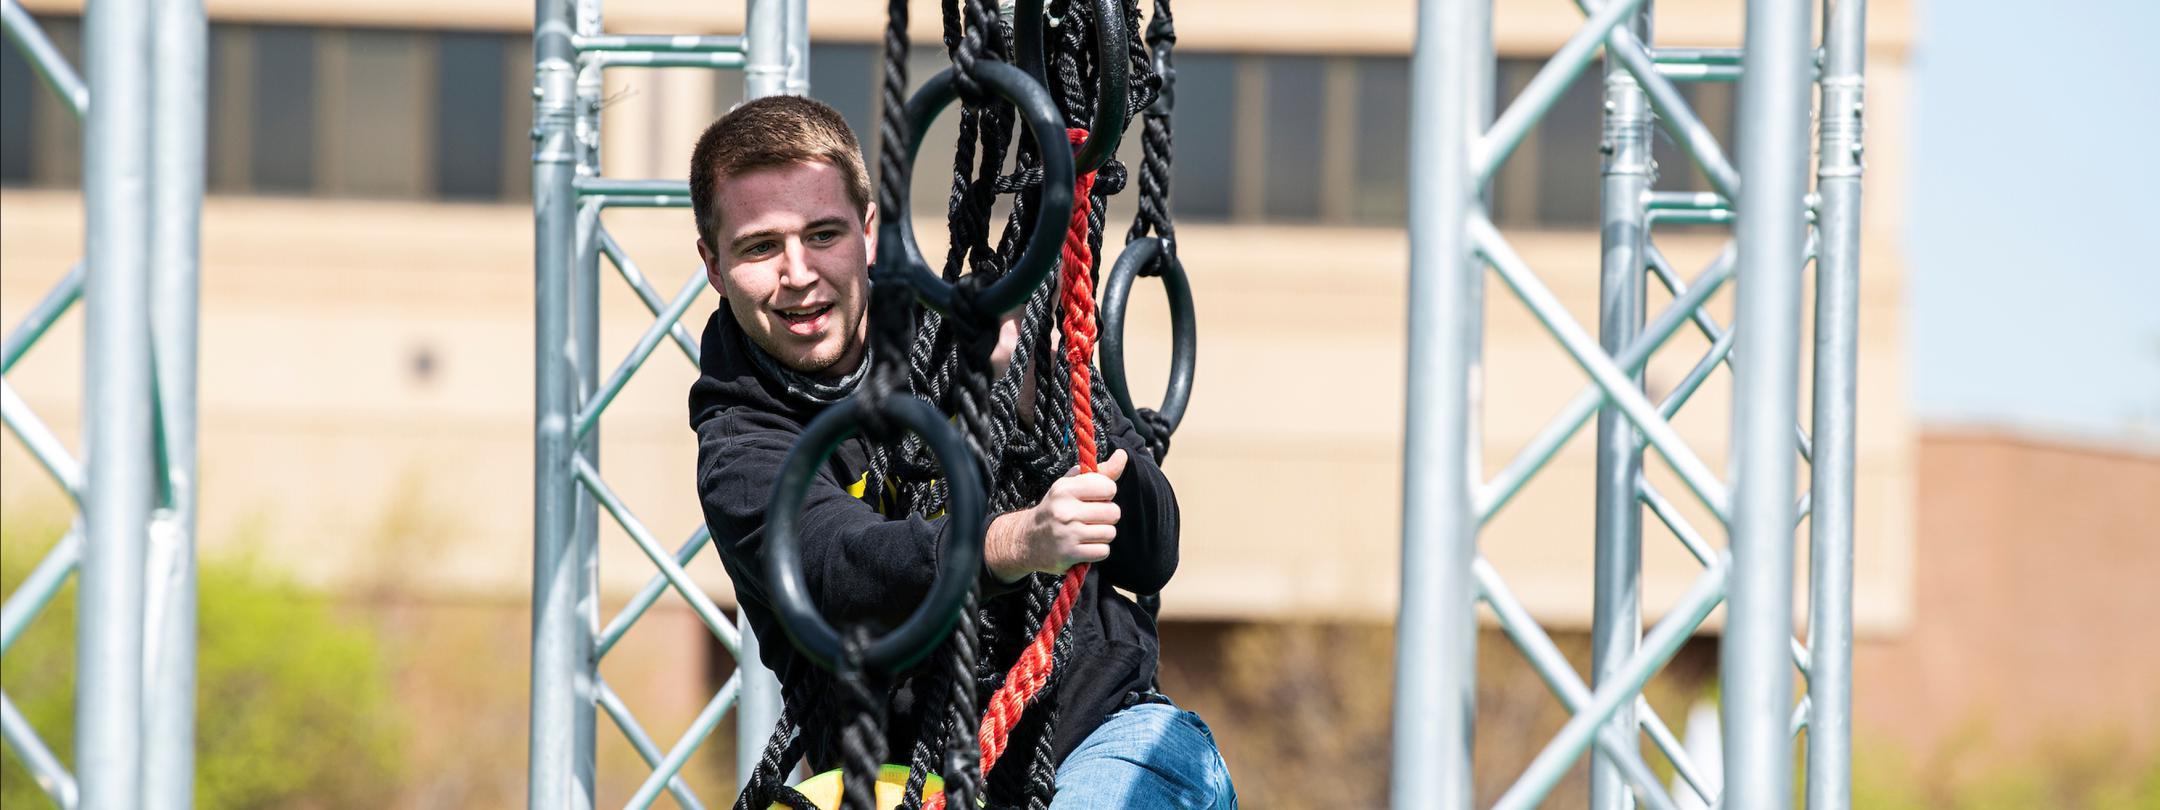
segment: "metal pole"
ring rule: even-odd
[[[1810,662],[1806,797],[1809,810],[1844,810],[1851,805],[1851,696],[1853,532],[1859,282],[1865,35],[1865,0],[1830,0],[1826,3],[1818,178],[1819,255],[1816,266],[1815,363],[1811,533]]]
[[[578,560],[576,627],[578,690],[574,721],[575,743],[580,766],[590,771],[596,768],[598,658],[592,653],[602,620],[600,616],[598,531],[600,507],[593,495],[583,486],[573,486],[574,558]],[[573,259],[570,293],[570,321],[574,349],[571,362],[574,370],[573,414],[580,412],[593,400],[599,381],[599,286],[601,253],[596,235],[599,225],[597,207],[591,216],[578,216],[572,238]],[[602,173],[601,130],[605,89],[603,68],[597,54],[580,58],[576,84],[575,120],[580,176],[597,177]],[[588,37],[602,35],[602,0],[576,0],[575,34]],[[600,463],[600,430],[595,426],[579,439],[575,436],[568,474],[575,480],[575,458],[581,456],[596,468]]]
[[[1779,810],[1791,805],[1793,772],[1789,718],[1792,709],[1793,671],[1788,659],[1792,626],[1794,466],[1792,428],[1797,413],[1802,253],[1805,244],[1811,56],[1811,4],[1800,0],[1749,0],[1739,98],[1739,166],[1742,184],[1736,204],[1739,259],[1737,286],[1733,441],[1735,478],[1730,543],[1734,559],[1726,636],[1722,651],[1726,807]]]
[[[1420,0],[1412,66],[1412,132],[1410,149],[1408,398],[1406,404],[1400,613],[1397,624],[1391,801],[1395,809],[1469,807],[1473,797],[1472,741],[1475,703],[1476,589],[1472,573],[1478,524],[1475,507],[1478,422],[1474,395],[1482,328],[1483,268],[1473,255],[1468,223],[1481,206],[1470,146],[1488,116],[1491,55],[1491,0]]]
[[[146,0],[101,0],[88,6],[85,22],[90,92],[100,107],[85,125],[85,181],[87,274],[84,427],[86,489],[84,493],[85,555],[80,585],[75,760],[85,810],[125,810],[142,804],[144,554],[153,495],[151,449],[153,440],[150,336],[152,20]]]
[[[582,674],[589,663],[591,638],[578,619],[582,561],[574,553],[576,487],[570,462],[576,394],[570,330],[570,274],[577,201],[574,184],[578,160],[575,125],[577,55],[571,40],[576,33],[570,0],[535,0],[534,171],[536,312],[536,398],[533,627],[528,803],[535,810],[591,807],[593,800],[593,760],[580,744],[578,715],[592,712]]]
[[[808,38],[805,0],[748,0],[747,9],[745,99],[753,99],[781,93],[808,94]],[[760,641],[746,617],[738,609],[738,630],[741,641],[737,656],[741,688],[736,721],[736,787],[741,790],[760,761],[765,746],[783,711],[783,699],[777,675],[762,663]],[[779,18],[784,25],[773,24]]]
[[[1652,121],[1648,100],[1638,82],[1615,60],[1607,60],[1605,67],[1602,198],[1600,343],[1605,352],[1617,357],[1637,339],[1645,316],[1644,276],[1647,209],[1645,201],[1654,176],[1650,136]],[[1592,687],[1599,686],[1616,677],[1638,648],[1642,630],[1640,601],[1642,522],[1636,484],[1642,465],[1642,449],[1633,426],[1617,406],[1609,404],[1599,411],[1596,468],[1595,543]],[[1589,806],[1595,810],[1627,810],[1635,804],[1619,762],[1601,751],[1593,756]],[[1646,2],[1620,26],[1646,42],[1650,40],[1651,3]],[[1617,710],[1608,726],[1634,740],[1638,723],[1632,702]],[[1630,379],[1639,388],[1643,378],[1638,371]]]
[[[202,0],[163,0],[156,8],[155,41],[152,264],[154,299],[151,323],[164,482],[163,505],[151,526],[145,661],[145,809],[184,810],[192,805],[195,694],[197,381],[200,222],[204,177],[207,88],[207,25]]]
[[[737,668],[742,689],[738,706],[736,741],[736,787],[738,792],[745,786],[761,759],[763,750],[782,713],[782,696],[777,675],[763,664],[760,655],[761,641],[753,631],[747,619],[738,611],[739,644],[737,658]]]
[[[752,99],[785,93],[789,70],[786,51],[789,40],[789,0],[746,0],[746,19],[745,99]]]
[[[794,95],[807,95],[809,91],[809,65],[810,39],[807,16],[807,0],[786,0],[788,26],[787,64],[786,69],[785,92]]]

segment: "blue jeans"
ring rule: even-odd
[[[1198,715],[1167,704],[1152,703],[1128,707],[1111,716],[1070,754],[1057,772],[1053,810],[1095,810],[1102,808],[1201,810],[1236,810],[1236,794],[1212,733]]]

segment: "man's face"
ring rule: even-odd
[[[824,161],[748,170],[722,179],[715,192],[716,244],[697,243],[712,285],[724,297],[738,323],[757,345],[788,367],[804,374],[829,377],[851,373],[861,362],[866,336],[867,264],[875,248],[875,206],[860,210],[850,201],[843,172]]]

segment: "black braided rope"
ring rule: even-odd
[[[1143,159],[1139,178],[1138,211],[1125,239],[1128,243],[1152,234],[1162,236],[1174,251],[1174,227],[1169,206],[1172,149],[1171,120],[1175,86],[1175,73],[1172,59],[1176,37],[1169,0],[1154,0],[1153,16],[1146,30],[1145,45],[1157,57],[1150,59],[1144,54],[1135,57],[1149,61],[1150,84],[1154,87],[1156,96],[1143,113]],[[1159,274],[1162,260],[1141,271],[1143,275]]]
[[[928,774],[936,767],[933,759],[934,753],[942,744],[942,739],[934,739],[936,735],[928,730],[918,736],[912,749],[909,776],[904,785],[903,797],[899,805],[900,810],[920,810]]]
[[[800,794],[783,784],[788,771],[799,756],[802,743],[799,727],[789,713],[790,705],[784,703],[782,714],[757,764],[734,805],[735,810],[765,810],[776,801],[796,810],[801,810],[801,806],[790,799],[808,803]]]
[[[906,125],[907,60],[910,46],[907,33],[909,15],[906,0],[888,0],[888,24],[885,30],[880,105],[878,205],[889,216],[904,216],[906,200],[900,199],[900,184],[892,180],[907,172],[905,147]]]
[[[974,594],[970,593],[964,602],[959,622],[953,633],[949,654],[945,659],[942,682],[946,692],[945,743],[946,806],[958,810],[975,807],[981,791],[980,751],[977,731],[980,715],[975,685],[978,664],[976,616],[978,608]]]
[[[842,648],[842,658],[835,673],[840,700],[848,712],[848,719],[841,732],[843,796],[842,805],[845,810],[876,810],[875,789],[879,771],[886,755],[886,742],[884,728],[884,691],[872,682],[863,657],[871,639],[868,629],[858,626],[844,634]]]
[[[1060,312],[1054,283],[1033,292],[1019,315],[1020,339],[1005,373],[994,376],[988,362],[1001,313],[973,311],[975,294],[1004,273],[1034,231],[1033,212],[1042,194],[1070,193],[1070,189],[1045,189],[1033,139],[1015,139],[1018,118],[1010,104],[982,90],[972,74],[979,59],[1010,59],[1012,32],[981,0],[942,0],[943,43],[956,68],[962,115],[946,215],[951,238],[941,274],[960,289],[951,318],[922,308],[903,279],[874,273],[870,307],[870,369],[858,393],[869,405],[902,392],[921,396],[954,415],[989,476],[994,513],[1032,506],[1077,459],[1070,431],[1069,366],[1053,345]],[[979,605],[971,593],[951,638],[929,666],[943,722],[926,722],[910,750],[910,774],[903,808],[919,809],[927,775],[940,749],[949,808],[972,808],[984,787],[976,736],[980,699],[994,690],[1048,613],[1059,578],[1038,574],[1025,585],[1026,598]],[[829,683],[842,717],[809,719],[785,714],[738,805],[738,810],[801,798],[779,782],[804,749],[809,732],[839,726],[848,808],[868,800],[886,752],[883,686],[870,683],[858,667]],[[1156,20],[1142,46],[1138,0],[1123,0],[1127,60],[1133,65],[1128,110],[1145,112],[1144,159],[1136,175],[1141,197],[1134,230],[1169,236],[1169,111],[1155,101],[1168,88],[1158,43],[1171,42],[1167,0],[1154,0]],[[881,512],[935,514],[947,500],[937,462],[921,439],[874,420],[863,428],[870,445],[870,483]],[[904,217],[909,207],[894,181],[909,171],[907,156],[908,11],[905,0],[889,0],[880,96],[878,201],[882,217]],[[1067,120],[1082,128],[1091,123],[1099,90],[1094,3],[1055,0],[1046,61],[1052,92]],[[1040,710],[1024,786],[1018,796],[988,797],[995,806],[1045,807],[1054,795],[1056,706],[1047,699]],[[1128,186],[1128,168],[1113,159],[1098,169],[1088,220],[1088,241],[1100,258],[1108,200]],[[993,246],[989,224],[995,204],[1009,194],[1011,211]],[[1099,413],[1114,406],[1098,377],[1090,395]],[[1064,671],[1070,642],[1059,639],[1054,673]],[[790,694],[790,708],[805,704]]]
[[[1174,259],[1177,243],[1170,207],[1170,186],[1172,174],[1172,119],[1175,82],[1173,55],[1176,36],[1169,0],[1154,0],[1153,16],[1146,30],[1145,49],[1134,57],[1149,62],[1150,82],[1157,96],[1142,112],[1143,144],[1136,215],[1124,239],[1128,244],[1151,235],[1163,237],[1164,248],[1154,261],[1139,269],[1140,276],[1159,276]],[[1172,430],[1169,420],[1152,407],[1137,408],[1141,432],[1157,462],[1167,457]]]

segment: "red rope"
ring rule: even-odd
[[[1091,397],[1091,359],[1096,336],[1095,309],[1090,278],[1093,258],[1089,243],[1089,210],[1094,171],[1077,177],[1073,213],[1063,246],[1060,279],[1063,347],[1070,370],[1074,439],[1082,472],[1096,472],[1098,463]],[[1090,566],[1084,562],[1069,569],[1062,580],[1058,596],[1035,637],[1010,670],[1005,682],[991,699],[979,731],[982,754],[982,772],[987,776],[1005,751],[1011,729],[1046,686],[1051,674],[1055,641],[1068,620]],[[1086,129],[1068,129],[1069,140],[1076,145],[1086,141]]]

